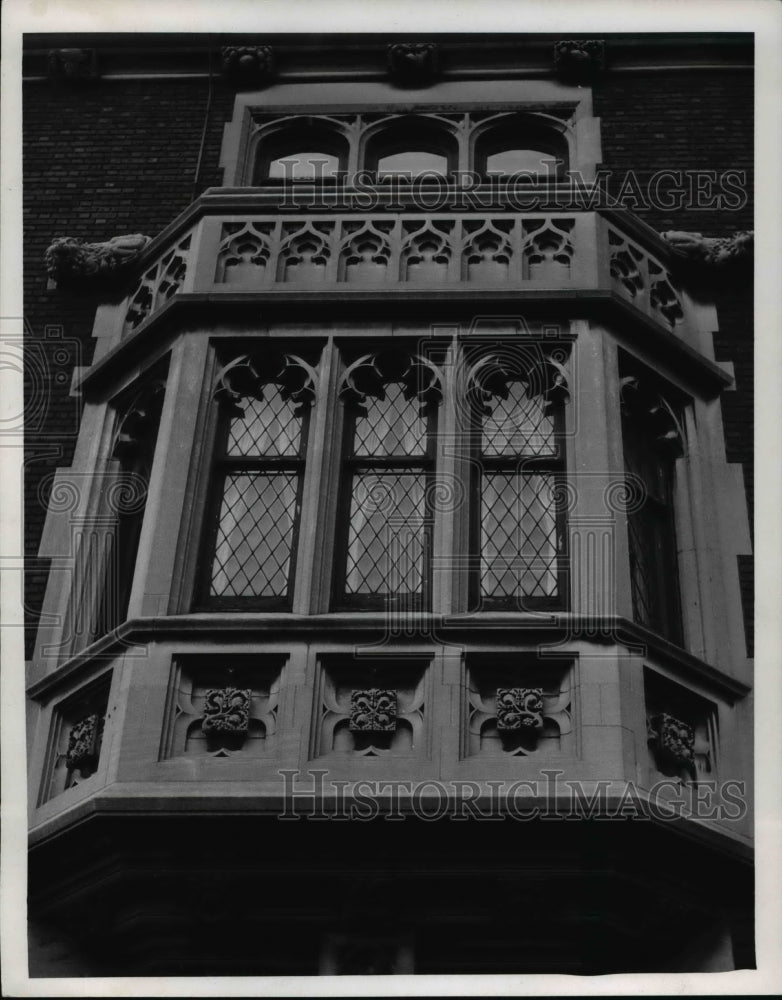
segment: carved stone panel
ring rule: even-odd
[[[498,661],[478,656],[469,658],[465,666],[465,681],[464,726],[462,744],[462,756],[515,756],[576,754],[574,724],[574,668],[572,663],[553,661],[542,664],[529,657],[508,658]]]
[[[96,773],[99,765],[109,698],[110,674],[90,684],[65,699],[54,710],[52,715],[49,744],[39,800],[39,804],[77,786]]]
[[[350,731],[393,732],[396,728],[397,702],[397,694],[395,690],[373,688],[361,690],[352,690],[351,698]]]
[[[678,766],[689,768],[694,766],[694,756],[695,736],[693,728],[681,720],[667,713],[648,716],[648,742],[657,756],[667,757]]]
[[[718,735],[716,706],[683,686],[647,668],[644,672],[647,736],[651,781],[658,780],[661,776],[676,778],[685,783],[695,782],[707,776],[714,778],[717,767]]]
[[[514,687],[514,688],[497,688],[497,730],[512,731],[524,729],[543,729],[543,693],[542,688],[530,688]]]
[[[230,687],[208,689],[205,694],[202,724],[201,728],[204,733],[217,733],[221,732],[238,733],[248,733],[252,693],[248,688],[241,689]]]
[[[70,728],[68,739],[68,746],[65,757],[68,770],[94,765],[99,754],[101,729],[101,718],[94,713],[85,717]]]
[[[429,680],[426,663],[420,661],[345,663],[329,657],[320,665],[315,703],[316,709],[311,745],[311,757],[401,757],[420,756],[426,752],[426,722]]]
[[[168,698],[162,745],[162,759],[196,756],[219,758],[226,757],[261,757],[275,755],[277,746],[277,729],[283,661],[279,656],[214,658],[203,656],[184,657],[174,664]]]

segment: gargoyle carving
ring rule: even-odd
[[[669,245],[692,264],[723,270],[728,267],[751,261],[754,248],[754,231],[739,231],[729,237],[707,237],[695,232],[668,231],[661,234]]]
[[[605,40],[563,40],[555,43],[554,48],[554,70],[561,77],[576,83],[587,81],[601,72],[605,67]]]
[[[389,45],[387,51],[388,71],[393,81],[398,84],[405,85],[426,85],[432,83],[437,74],[439,59],[439,51],[436,43],[394,43]]]
[[[105,242],[88,243],[78,238],[62,237],[55,239],[46,251],[44,257],[48,274],[51,279],[62,284],[103,279],[132,263],[152,238],[141,234],[130,234],[115,237]]]
[[[96,49],[68,48],[50,50],[47,57],[48,73],[50,79],[57,80],[77,81],[95,79],[97,75],[97,56]]]
[[[268,81],[274,73],[274,52],[272,47],[267,44],[257,46],[227,46],[222,48],[222,71],[225,78],[237,86],[255,86],[260,85]]]

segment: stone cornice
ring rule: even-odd
[[[418,616],[422,626],[422,638],[410,634],[400,641],[408,646],[431,650],[431,636],[436,628],[436,634],[491,647],[496,642],[534,645],[561,639],[563,643],[556,655],[568,657],[568,644],[579,642],[645,647],[649,662],[658,661],[688,672],[715,691],[731,699],[742,699],[751,689],[750,685],[727,674],[703,660],[628,619],[616,616],[600,619],[568,613],[495,613],[476,615],[438,615],[423,613]],[[335,613],[305,616],[290,614],[224,612],[144,618],[129,620],[64,663],[55,671],[32,682],[26,691],[30,698],[43,699],[88,672],[98,671],[122,651],[151,641],[205,639],[250,641],[291,636],[360,637],[383,636],[387,630],[387,617],[382,613]]]
[[[558,33],[470,35],[469,40],[459,34],[334,34],[314,40],[308,35],[122,34],[87,33],[37,34],[25,37],[23,71],[26,80],[45,80],[50,77],[49,52],[61,50],[93,50],[100,81],[140,78],[206,78],[209,74],[209,55],[211,46],[213,74],[220,75],[222,48],[249,49],[272,45],[281,80],[373,78],[388,78],[388,46],[437,44],[437,72],[447,79],[536,74],[552,75],[562,67],[555,63],[554,45],[605,41],[605,67],[608,72],[629,72],[644,69],[752,68],[752,34],[724,33],[689,33],[572,35],[566,32]]]

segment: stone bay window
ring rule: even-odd
[[[747,719],[748,670],[735,561],[746,545],[746,508],[724,450],[719,399],[732,377],[713,357],[714,313],[670,244],[626,210],[553,204],[544,160],[558,160],[556,188],[569,168],[593,178],[601,149],[589,88],[539,80],[476,87],[456,80],[439,102],[372,83],[360,108],[355,89],[336,81],[239,92],[223,145],[224,188],[209,188],[151,242],[136,238],[118,265],[108,244],[81,251],[113,262],[114,291],[97,310],[95,362],[78,379],[85,414],[72,468],[57,471],[41,551],[53,564],[31,675],[31,817],[40,856],[92,817],[130,816],[141,840],[193,852],[207,812],[214,851],[237,861],[237,897],[281,899],[272,916],[327,969],[341,968],[343,944],[363,940],[355,925],[331,927],[354,896],[367,909],[365,950],[384,968],[466,972],[445,960],[435,904],[464,884],[457,911],[483,914],[463,932],[464,954],[513,947],[499,910],[508,871],[520,886],[509,913],[531,897],[547,928],[539,947],[556,938],[574,967],[582,968],[581,926],[554,907],[520,859],[491,824],[479,824],[483,857],[501,856],[500,882],[459,880],[475,867],[449,825],[455,865],[421,888],[404,864],[399,883],[419,901],[387,935],[372,926],[391,891],[338,886],[315,897],[299,861],[313,852],[299,826],[279,824],[285,773],[305,775],[320,762],[350,802],[356,781],[469,782],[485,796],[490,781],[538,781],[546,768],[583,782],[609,781],[618,796],[630,781],[646,798],[661,775],[689,797],[705,779],[739,777],[745,765],[735,735]],[[523,171],[540,200],[524,211],[505,203],[428,207],[400,188],[399,203],[385,202],[389,178],[403,172],[437,174],[447,190],[460,169],[497,177]],[[121,522],[121,597],[107,618],[99,594],[111,557],[90,548],[90,533],[106,512],[105,478],[118,464],[144,481],[144,498]],[[712,897],[689,885],[687,911],[646,905],[656,886],[650,874],[642,932],[622,916],[611,924],[645,968],[656,960],[644,935],[680,941],[692,922],[719,923]],[[582,863],[572,824],[555,824],[551,878]],[[343,823],[326,848],[350,868],[348,840],[362,865],[376,855]],[[716,819],[706,822],[711,840],[743,846],[750,828]],[[330,199],[291,209],[286,178],[297,188],[331,187]],[[267,913],[253,912],[251,942],[281,940]],[[373,171],[377,200],[351,198],[351,176]],[[665,858],[665,830],[655,828],[640,855]],[[66,913],[40,877],[34,888],[56,920]],[[615,890],[632,910],[638,895],[618,879]],[[327,811],[337,792],[327,783],[315,798]],[[193,837],[176,827],[183,814],[195,825]]]

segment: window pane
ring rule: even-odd
[[[240,404],[244,412],[242,416],[234,417],[231,421],[226,455],[231,457],[274,456],[298,457],[301,444],[302,417],[296,414],[297,405],[290,399],[283,399],[279,386],[273,383],[264,386],[262,400],[244,396]]]
[[[552,455],[556,453],[556,446],[553,418],[544,413],[545,402],[541,394],[529,399],[522,382],[508,382],[508,399],[495,397],[490,404],[493,408],[491,415],[484,418],[482,433],[482,450],[484,455]]]
[[[255,474],[227,474],[225,479],[210,591],[212,597],[282,597],[287,593],[298,482],[298,474],[291,472],[266,472]]]
[[[385,387],[385,399],[369,396],[365,405],[367,412],[356,416],[354,438],[354,455],[363,457],[424,455],[426,450],[426,418],[420,414],[420,403],[416,400],[405,400],[403,386],[399,383],[388,383]]]
[[[547,174],[546,160],[549,164],[548,169],[554,172],[553,157],[548,153],[534,149],[518,149],[511,148],[489,155],[486,159],[486,174],[512,175],[521,172]]]
[[[337,176],[340,164],[337,156],[321,152],[299,152],[287,155],[274,160],[269,164],[268,173],[268,179],[309,180],[317,180],[325,178],[333,178]]]
[[[525,474],[514,472],[484,472],[482,479],[481,518],[481,590],[485,597],[551,597],[557,595],[557,550],[555,505],[553,497],[554,477],[549,474]]]
[[[387,174],[408,173],[414,176],[426,172],[432,172],[443,175],[447,174],[448,166],[447,157],[439,154],[422,151],[404,151],[379,158],[377,168],[378,175]]]
[[[346,594],[418,594],[422,592],[424,565],[424,474],[389,473],[358,473],[354,476],[351,501],[346,582]]]

